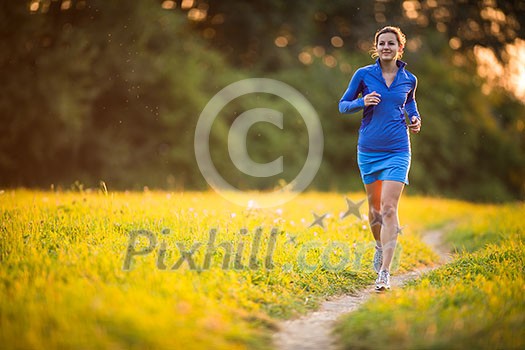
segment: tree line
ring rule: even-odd
[[[244,78],[265,77],[280,80],[299,90],[318,111],[324,134],[323,164],[309,189],[346,191],[361,189],[355,156],[360,115],[340,116],[336,105],[356,68],[373,62],[368,52],[375,30],[386,24],[401,25],[409,40],[404,58],[409,68],[419,79],[417,98],[423,121],[422,134],[412,138],[413,156],[410,192],[498,202],[525,198],[525,105],[505,89],[483,90],[484,80],[477,75],[473,46],[480,45],[493,49],[502,64],[509,58],[501,54],[505,45],[524,36],[524,10],[520,1],[475,1],[453,4],[441,1],[313,1],[309,2],[261,1],[109,1],[93,0],[33,1],[1,3],[0,75],[2,79],[0,99],[0,187],[48,187],[52,184],[67,188],[76,181],[95,187],[102,180],[112,189],[140,188],[203,189],[208,187],[198,168],[193,150],[194,134],[199,115],[210,98],[227,85]],[[308,142],[303,122],[294,107],[269,95],[234,99],[215,121],[210,141],[214,162],[220,174],[238,188],[271,189],[278,183],[291,181],[304,163]],[[250,130],[248,150],[252,158],[265,163],[281,155],[287,160],[283,175],[267,178],[247,177],[236,170],[229,158],[227,143],[228,129],[239,114],[254,107],[276,108],[285,114],[283,131],[267,125],[256,125]]]

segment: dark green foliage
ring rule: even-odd
[[[492,201],[525,198],[525,141],[523,129],[525,106],[505,93],[496,90],[489,96],[482,94],[470,51],[475,42],[469,35],[474,33],[478,42],[497,50],[517,36],[523,36],[523,28],[514,28],[513,23],[523,17],[524,8],[518,1],[498,4],[507,19],[496,39],[484,23],[477,2],[421,8],[420,13],[429,20],[424,24],[407,19],[401,2],[331,1],[292,2],[276,1],[196,1],[192,7],[207,10],[206,21],[189,21],[179,1],[173,10],[161,9],[162,1],[123,1],[79,0],[70,2],[70,9],[61,10],[62,1],[51,1],[44,12],[42,1],[38,11],[31,13],[28,1],[3,2],[0,6],[0,136],[0,186],[47,186],[53,184],[68,187],[77,180],[91,188],[104,179],[110,189],[148,187],[202,189],[207,187],[195,160],[193,138],[199,114],[211,97],[228,84],[244,78],[265,77],[283,81],[300,91],[317,110],[324,130],[324,155],[322,165],[310,188],[322,190],[357,190],[361,188],[355,153],[360,114],[341,116],[336,105],[356,67],[373,62],[366,52],[376,29],[386,23],[400,25],[409,37],[421,42],[416,51],[407,50],[405,57],[409,69],[419,77],[417,97],[423,119],[423,133],[413,138],[414,154],[409,191]],[[300,117],[291,105],[270,96],[238,98],[227,105],[214,124],[210,142],[215,166],[228,181],[239,188],[273,189],[278,183],[291,181],[302,167],[307,151],[307,136]],[[235,169],[229,157],[227,146],[228,129],[236,116],[254,107],[276,108],[285,114],[285,130],[257,124],[249,133],[248,152],[255,161],[268,162],[283,154],[286,163],[284,174],[268,178],[249,178]],[[456,54],[463,55],[465,66],[455,66],[448,39],[455,36],[462,38],[463,46]],[[315,46],[337,60],[333,69],[311,52]],[[303,51],[311,54],[312,64],[302,64],[297,56]],[[336,35],[344,39],[344,47],[334,48],[329,40]],[[469,32],[464,28],[471,21],[477,21],[481,30]],[[289,45],[279,48],[274,42],[278,36],[286,37]],[[444,7],[450,13],[445,21],[434,13]],[[435,28],[441,21],[447,25],[446,33],[439,33]]]

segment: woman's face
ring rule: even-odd
[[[380,59],[383,61],[388,61],[396,59],[401,48],[400,47],[396,35],[393,33],[384,33],[379,35],[377,40],[376,49]]]

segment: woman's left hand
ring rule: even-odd
[[[421,120],[415,116],[414,115],[411,119],[412,124],[408,125],[409,128],[412,133],[419,133],[421,128]]]

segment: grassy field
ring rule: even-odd
[[[456,223],[456,228],[447,233],[446,240],[458,254],[454,261],[435,270],[424,277],[411,283],[407,288],[373,298],[358,311],[340,321],[337,331],[345,349],[504,349],[525,349],[525,343],[525,261],[525,248],[523,240],[525,231],[524,203],[498,206],[476,206],[463,218]]]
[[[255,205],[243,208],[230,203],[213,193],[124,192],[110,193],[103,191],[51,192],[9,190],[0,192],[0,344],[11,349],[44,348],[147,348],[164,349],[178,347],[189,349],[263,349],[271,347],[269,339],[277,320],[313,309],[327,296],[354,291],[372,282],[375,277],[371,267],[373,248],[367,221],[352,215],[340,218],[347,209],[344,195],[331,193],[305,193],[283,206],[271,209],[257,209]],[[404,197],[400,210],[401,225],[405,226],[398,245],[394,274],[434,264],[439,258],[420,241],[422,231],[453,224],[462,238],[471,234],[466,219],[475,214],[482,216],[493,209],[456,201],[417,197]],[[518,279],[501,297],[496,291],[497,283],[491,284],[496,307],[523,288],[523,280]],[[507,240],[497,227],[494,233],[479,239],[479,243],[499,237],[501,243]],[[450,236],[459,249],[472,249],[466,242]],[[314,215],[328,214],[321,225],[310,226],[314,221]],[[520,238],[524,228],[518,220],[511,225]],[[518,252],[523,246],[517,243],[500,253]],[[347,194],[355,202],[364,199],[364,193]],[[417,305],[422,315],[432,303],[428,301]],[[515,217],[512,207],[503,223]],[[485,233],[480,223],[478,237]],[[511,272],[523,271],[522,264]],[[367,213],[365,203],[360,213]],[[508,274],[507,282],[516,276]],[[456,265],[464,272],[466,267]]]

